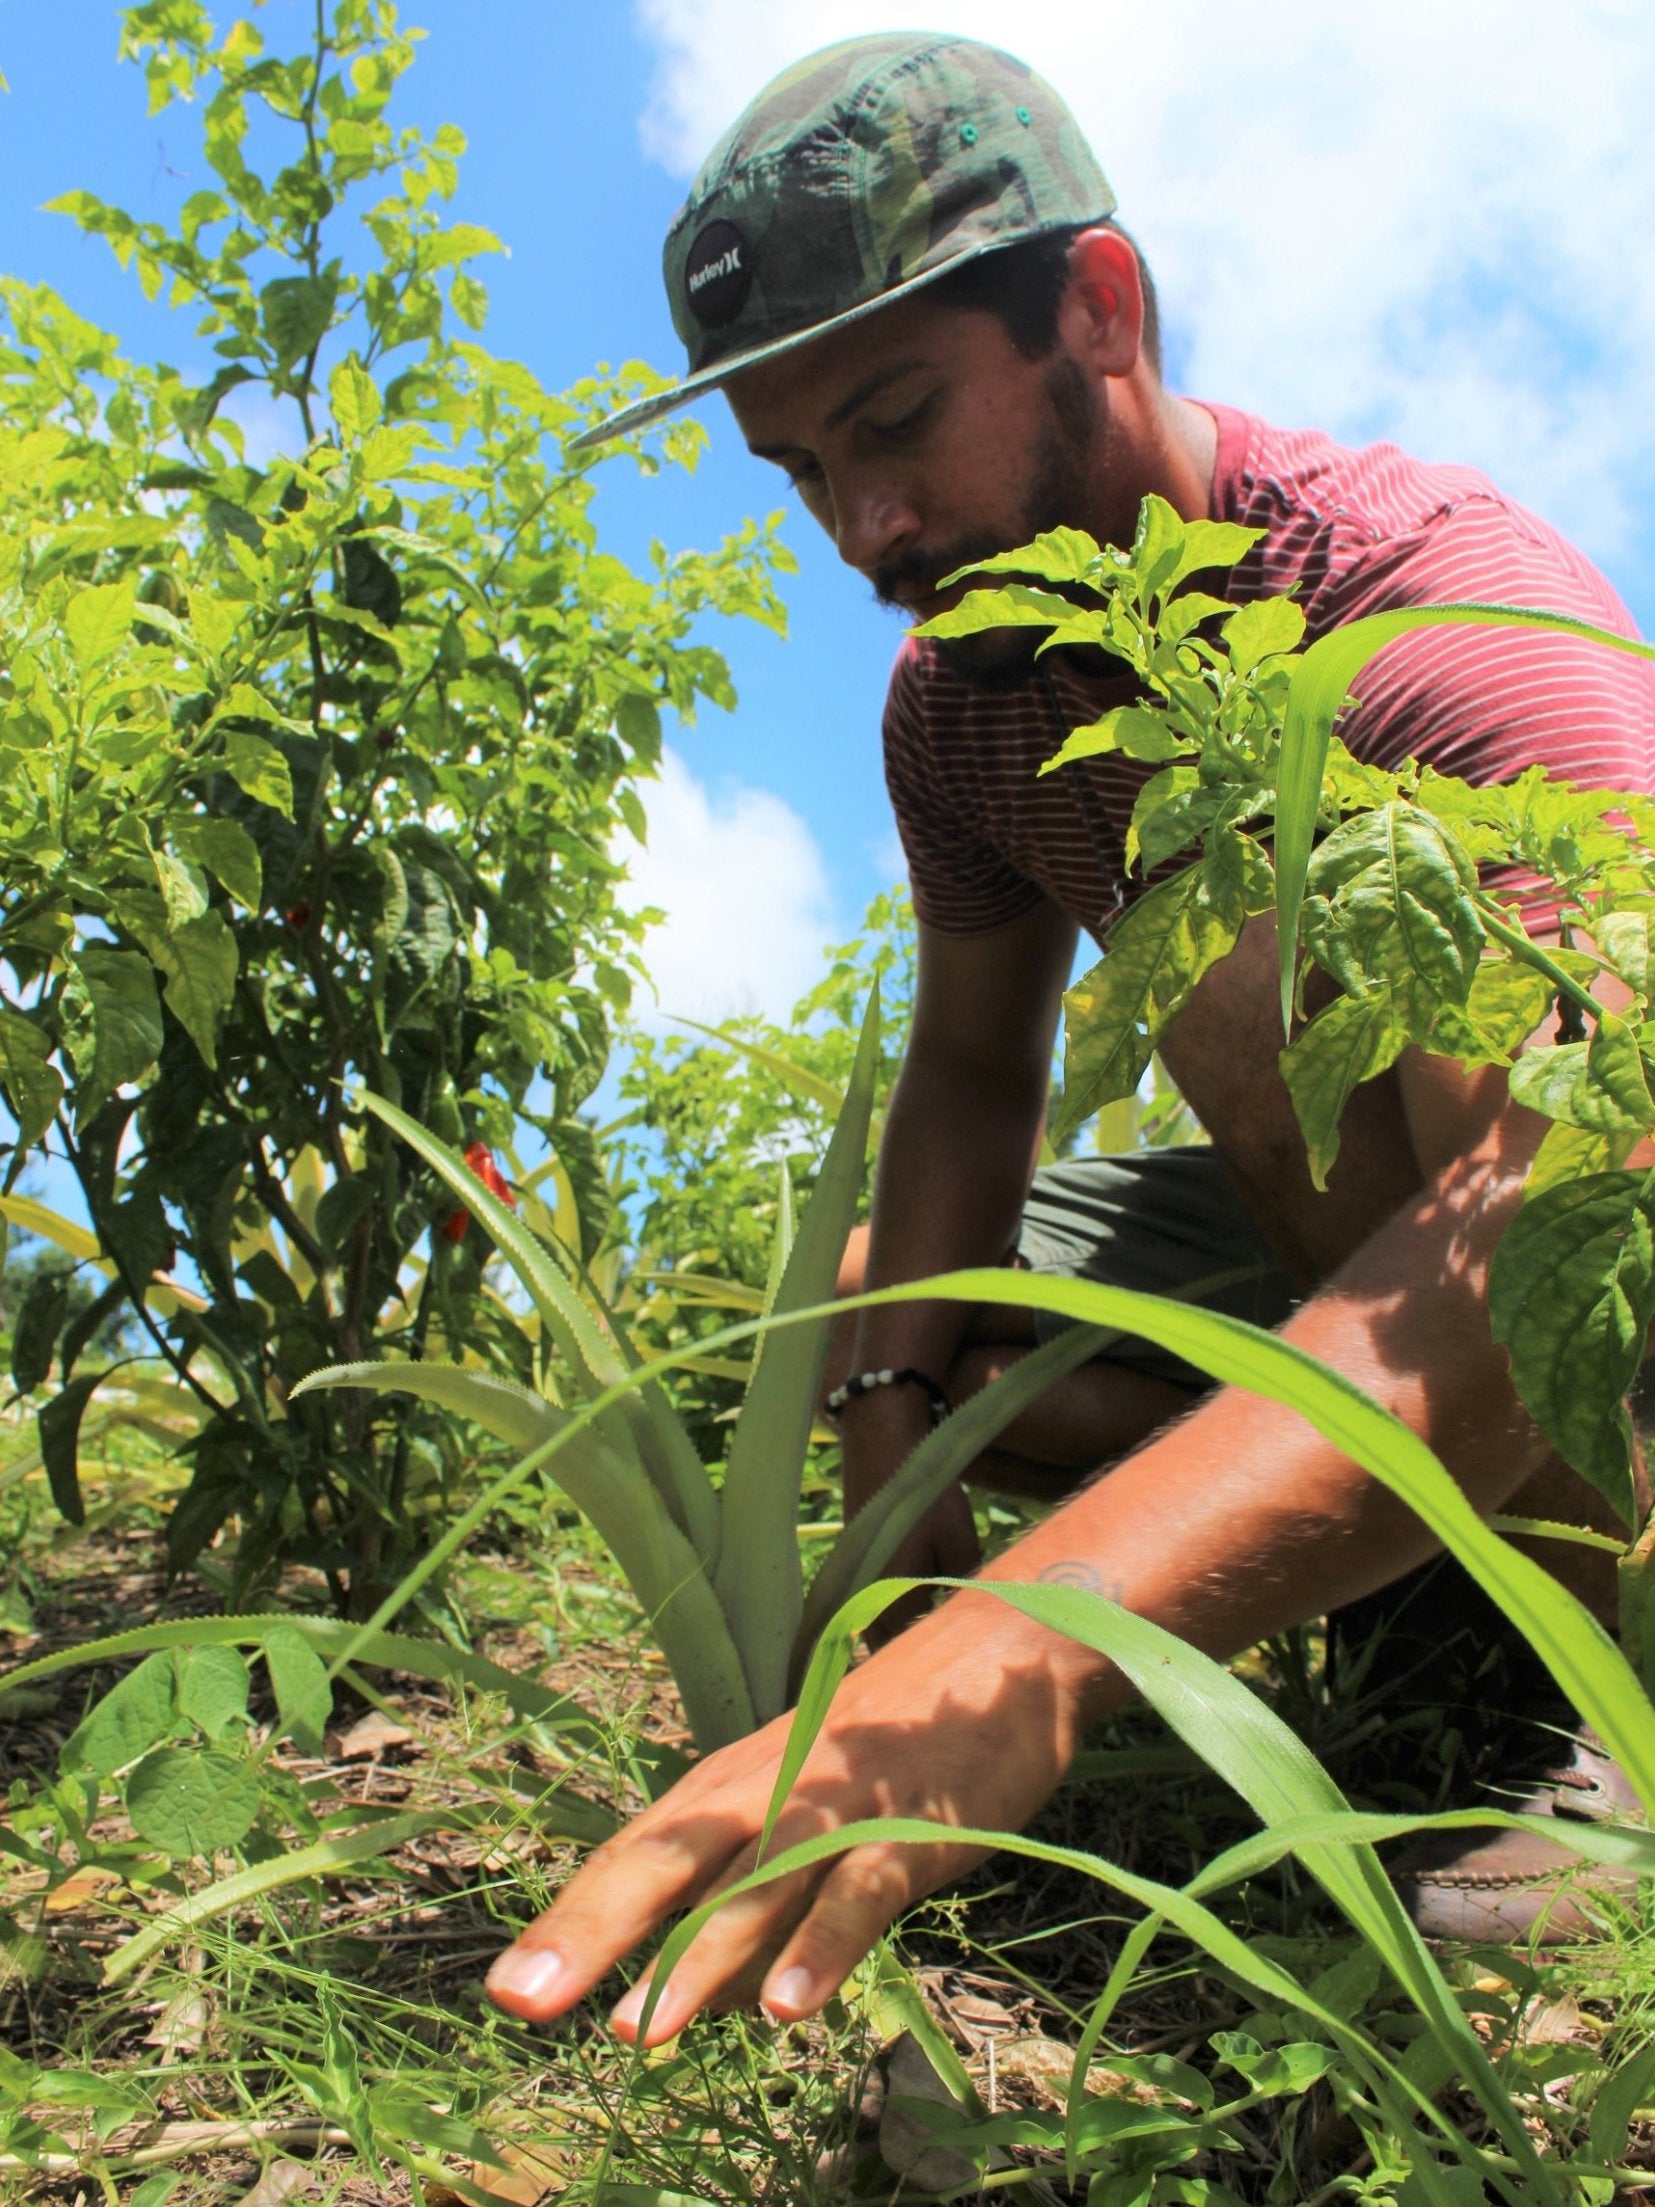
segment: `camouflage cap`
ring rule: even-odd
[[[571,442],[577,448],[638,429],[755,363],[878,310],[976,255],[1051,231],[1104,219],[1116,207],[1113,193],[1071,114],[1050,87],[1024,64],[996,48],[956,36],[897,32],[843,42],[804,59],[772,82],[746,110],[705,162],[667,236],[663,268],[675,326],[689,353],[689,373],[680,383],[620,411]]]

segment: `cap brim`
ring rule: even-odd
[[[864,319],[986,253],[1001,250],[1043,234],[1042,229],[1030,229],[1002,238],[988,239],[823,322],[745,350],[622,409],[566,440],[564,451],[575,455],[647,426],[722,385],[745,369],[789,352]]]

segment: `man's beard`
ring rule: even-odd
[[[1098,456],[1098,439],[1107,438],[1109,425],[1101,397],[1072,360],[1063,355],[1046,380],[1047,409],[1035,455],[1033,477],[1015,534],[1007,542],[984,534],[876,569],[873,578],[875,599],[884,606],[904,611],[899,593],[934,589],[943,578],[1059,527],[1083,525],[1076,508]],[[961,637],[930,639],[947,668],[973,686],[990,692],[1014,690],[1029,677],[1046,631],[1027,628],[996,628]],[[1014,577],[984,576],[984,586],[1000,585]]]

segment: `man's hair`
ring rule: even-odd
[[[1144,300],[1143,350],[1157,377],[1161,371],[1161,339],[1159,306],[1153,278],[1136,241],[1117,223],[1110,220],[1049,231],[1016,244],[977,254],[926,287],[930,299],[942,305],[991,312],[1002,322],[1017,350],[1031,361],[1045,358],[1055,346],[1059,306],[1070,277],[1069,249],[1084,228],[1109,228],[1124,238],[1137,258]]]

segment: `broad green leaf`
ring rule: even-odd
[[[163,1746],[150,1752],[129,1775],[125,1788],[126,1811],[137,1834],[177,1859],[204,1859],[241,1841],[257,1818],[262,1800],[257,1773],[248,1761],[217,1752]]]
[[[179,1714],[191,1721],[215,1741],[245,1725],[251,1677],[246,1662],[235,1649],[219,1645],[208,1645],[188,1651],[180,1659],[176,1695]]]
[[[766,1336],[731,1442],[720,1503],[720,1533],[715,1587],[741,1658],[757,1721],[763,1723],[786,1707],[788,1673],[803,1600],[797,1525],[800,1483],[831,1333],[831,1320],[825,1317]],[[830,1299],[864,1177],[868,1129],[879,1062],[879,992],[877,981],[869,997],[846,1099],[773,1301],[773,1311],[783,1313],[824,1304]]]
[[[109,1690],[83,1720],[61,1750],[60,1763],[65,1770],[86,1769],[105,1779],[138,1759],[171,1734],[176,1724],[175,1666],[172,1654],[158,1649]]]
[[[1478,965],[1465,1006],[1440,1005],[1434,1013],[1425,1047],[1434,1054],[1451,1056],[1468,1067],[1490,1064],[1510,1065],[1541,1023],[1554,999],[1546,976],[1511,958],[1486,959]]]
[[[1510,1086],[1514,1099],[1547,1117],[1598,1135],[1638,1137],[1655,1123],[1655,1106],[1635,1032],[1616,1015],[1604,1012],[1590,1042],[1558,1045],[1531,1050],[1511,1069]]]
[[[325,1728],[333,1711],[333,1690],[325,1665],[304,1637],[290,1629],[274,1625],[264,1636],[263,1650],[270,1687],[276,1699],[279,1729],[291,1738],[302,1754],[319,1756],[323,1749]]]
[[[990,556],[943,579],[945,584],[975,573],[1012,572],[1058,583],[1087,581],[1103,552],[1095,539],[1080,529],[1061,527],[1039,534],[1029,546]]]
[[[324,275],[278,278],[266,284],[260,294],[260,312],[264,333],[281,371],[290,368],[314,351],[329,328],[337,293],[337,275],[331,271]]]
[[[1303,913],[1305,947],[1350,995],[1383,985],[1397,992],[1397,1010],[1411,1027],[1428,1028],[1431,1010],[1443,999],[1462,1004],[1467,999],[1486,935],[1474,902],[1477,876],[1449,829],[1417,807],[1396,803],[1346,821],[1326,838],[1311,861]]]
[[[1586,637],[1617,650],[1655,658],[1655,647],[1546,612],[1474,605],[1404,608],[1359,619],[1320,638],[1304,653],[1293,670],[1283,726],[1278,781],[1275,856],[1283,1031],[1290,1031],[1302,901],[1320,811],[1325,764],[1332,727],[1362,666],[1387,644],[1419,627],[1464,624],[1549,628]]]
[[[1606,1135],[1577,1128],[1564,1121],[1555,1121],[1546,1131],[1524,1184],[1525,1202],[1552,1185],[1587,1174],[1617,1171],[1625,1162],[1638,1137],[1634,1134]]]
[[[5,1006],[0,1006],[0,1088],[17,1124],[19,1147],[32,1149],[52,1123],[63,1094],[63,1080],[50,1062],[52,1042],[31,1020]]]
[[[347,444],[358,440],[379,422],[382,411],[380,395],[372,379],[353,353],[336,365],[329,379],[329,402],[334,424],[342,441]]]
[[[1181,764],[1165,768],[1138,793],[1125,843],[1126,865],[1148,876],[1165,861],[1184,852],[1197,856],[1202,839],[1235,804],[1232,790],[1203,781],[1195,767]]]
[[[64,994],[66,1043],[79,1077],[76,1098],[77,1124],[83,1125],[123,1083],[139,1079],[154,1063],[162,1047],[163,1029],[153,972],[146,958],[92,941],[78,947],[70,962],[70,978]]]
[[[1278,1062],[1305,1140],[1314,1186],[1325,1191],[1326,1177],[1340,1152],[1339,1124],[1346,1101],[1357,1086],[1390,1067],[1407,1043],[1407,1032],[1384,991],[1340,997],[1323,1009],[1281,1055]]]
[[[1602,913],[1593,929],[1597,944],[1610,965],[1635,993],[1647,1001],[1655,994],[1655,906]]]
[[[1167,1026],[1188,1000],[1201,976],[1234,946],[1245,917],[1245,892],[1233,876],[1210,858],[1147,890],[1109,932],[1103,957],[1065,996],[1066,1023],[1063,1100],[1053,1139],[1059,1143],[1102,1105],[1134,1093]]]
[[[224,730],[223,769],[248,796],[277,810],[290,820],[293,815],[293,790],[291,773],[286,758],[272,743],[249,730],[234,728]]]
[[[1139,705],[1116,708],[1095,722],[1071,730],[1059,751],[1037,770],[1043,776],[1072,761],[1107,753],[1117,753],[1139,760],[1162,762],[1191,752],[1197,747],[1191,739],[1178,733],[1162,715]]]
[[[168,1007],[180,1021],[208,1067],[217,1066],[217,1032],[231,1005],[238,968],[236,939],[221,911],[207,910],[155,943],[156,960],[164,975],[164,995]]]
[[[1234,671],[1240,675],[1250,675],[1267,658],[1296,650],[1303,638],[1306,620],[1302,609],[1290,598],[1276,596],[1261,598],[1239,608],[1223,625],[1222,633]]]
[[[1510,1351],[1514,1381],[1527,1407],[1558,1451],[1608,1499],[1629,1526],[1634,1524],[1632,1425],[1623,1399],[1636,1374],[1655,1312],[1655,1174],[1620,1171],[1591,1174],[1552,1185],[1523,1205],[1494,1252],[1487,1293],[1494,1337]]]
[[[95,673],[121,648],[131,630],[136,606],[135,587],[130,581],[85,587],[70,600],[63,614],[64,630],[83,681]]]
[[[204,815],[170,819],[167,832],[174,847],[215,878],[250,913],[258,912],[262,899],[262,863],[257,845],[242,823],[227,817]]]
[[[919,637],[947,639],[1005,627],[1030,627],[1053,628],[1067,624],[1077,611],[1068,601],[1053,594],[1014,584],[991,590],[973,589],[955,606],[914,627],[913,634]]]

